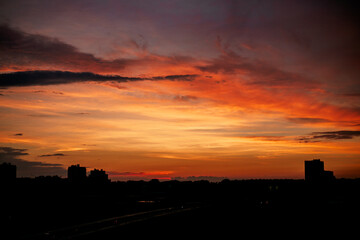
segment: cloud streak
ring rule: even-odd
[[[39,157],[58,157],[67,156],[65,154],[61,153],[57,153],[53,154],[49,154],[39,155]]]
[[[139,81],[148,80],[157,81],[161,80],[180,81],[190,81],[194,79],[197,75],[175,75],[161,76],[145,78],[125,77],[117,75],[103,75],[97,74],[90,72],[81,72],[59,71],[24,71],[18,72],[4,73],[0,74],[0,87],[15,87],[26,86],[47,85],[66,84],[78,82],[86,82],[93,81],[97,82],[114,81],[118,82]],[[52,93],[59,94],[58,92],[54,92]]]
[[[303,124],[312,124],[323,123],[332,122],[326,119],[320,118],[290,118],[291,117],[287,118],[287,120],[294,123]]]
[[[318,132],[314,132],[310,134],[311,136],[300,137],[296,139],[300,141],[301,142],[305,143],[312,142],[318,142],[326,140],[337,140],[352,139],[360,136],[360,131],[348,131],[344,130],[342,131],[338,131]]]
[[[143,80],[139,78],[128,78],[114,75],[114,76],[101,75],[88,72],[80,72],[58,71],[24,71],[22,72],[4,73],[0,75],[0,86],[5,87],[23,86],[46,85],[62,84],[78,82],[93,81],[124,81]]]

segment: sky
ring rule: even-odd
[[[229,178],[234,179],[304,178],[304,160],[319,159],[325,162],[325,169],[333,171],[337,178],[360,178],[360,15],[355,1],[306,1],[166,0],[145,1],[86,0],[2,0],[0,4],[0,162],[9,162],[17,165],[17,177],[33,177],[43,175],[55,175],[66,177],[67,167],[75,163],[87,167],[88,172],[93,169],[104,169],[112,180]]]

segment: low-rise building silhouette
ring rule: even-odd
[[[90,171],[89,179],[91,182],[98,183],[104,183],[109,182],[108,176],[103,169],[99,170],[97,169],[93,169],[95,170]]]
[[[73,165],[69,167],[68,168],[68,177],[69,181],[74,182],[82,182],[86,181],[86,168],[84,167],[80,167],[80,166],[78,163],[77,165]]]
[[[16,170],[17,170],[16,166],[9,163],[5,163],[5,162],[0,165],[0,181],[4,182],[5,181],[14,181],[16,178]]]
[[[319,159],[315,159],[313,160],[305,161],[305,180],[307,181],[318,182],[331,181],[335,179],[335,178],[332,171],[325,171],[324,168],[324,162]]]

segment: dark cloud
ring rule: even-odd
[[[51,117],[49,118],[58,117],[57,115],[45,114],[28,114],[27,116],[31,117],[42,118],[47,118]]]
[[[316,136],[313,137],[319,138],[336,139],[351,139],[354,137],[360,136],[360,131],[331,131],[329,132],[316,132],[312,133]]]
[[[129,78],[118,76],[109,76],[96,74],[89,72],[80,72],[58,71],[25,71],[23,72],[18,72],[6,73],[0,74],[0,86],[12,87],[17,86],[24,86],[45,85],[64,84],[69,83],[91,81],[118,81],[139,80],[143,80],[140,78]]]
[[[355,137],[359,137],[360,135],[360,131],[347,131],[343,130],[345,131],[339,131],[319,132],[314,132],[309,135],[311,136],[307,136],[296,138],[301,142],[307,143],[310,142],[317,142],[325,140],[337,140],[352,139]]]
[[[15,136],[23,136],[23,133],[17,133],[15,134],[13,135]]]
[[[311,123],[309,124],[314,123],[322,123],[329,122],[331,121],[326,119],[320,118],[287,118],[287,120],[289,120],[291,122],[302,124]]]
[[[184,102],[188,101],[195,100],[199,99],[195,96],[189,95],[176,95],[174,98],[174,100],[179,101],[186,101]]]
[[[360,93],[345,93],[347,94],[342,94],[342,96],[348,97],[352,97],[356,98],[360,97]]]
[[[175,80],[190,81],[194,80],[194,79],[199,76],[198,75],[190,74],[186,75],[173,75],[163,76],[153,77],[149,79],[151,80]]]
[[[245,81],[249,84],[258,86],[271,87],[291,87],[314,88],[319,84],[310,79],[300,75],[300,74],[284,71],[266,62],[259,60],[255,60],[246,58],[228,49],[225,49],[220,56],[207,62],[207,65],[197,66],[198,69],[204,72],[213,73],[236,74],[240,74],[248,76]]]
[[[27,151],[27,149],[17,149],[10,147],[0,147],[0,155],[1,159],[5,158],[7,156],[13,156],[30,155],[24,151]]]
[[[271,141],[275,142],[278,141],[282,141],[284,140],[284,136],[261,136],[256,135],[252,136],[244,136],[245,138],[256,139],[264,141]]]
[[[247,81],[251,83],[268,87],[287,86],[323,87],[328,86],[327,91],[333,91],[337,93],[341,90],[359,91],[358,82],[360,71],[359,65],[360,53],[359,41],[360,35],[359,7],[355,1],[327,1],[281,1],[275,4],[271,1],[258,1],[249,15],[244,14],[243,10],[251,4],[239,4],[237,13],[241,15],[237,19],[246,21],[241,23],[230,21],[231,28],[224,28],[220,34],[222,38],[218,37],[216,44],[222,53],[220,57],[211,60],[205,65],[197,67],[205,72],[234,74],[238,73],[248,76]],[[251,50],[239,49],[238,45],[247,45]],[[293,70],[284,70],[290,61]],[[230,49],[241,51],[241,55],[232,52]],[[275,58],[286,59],[279,61]],[[318,77],[325,73],[324,77]]]
[[[53,157],[54,156],[58,157],[67,156],[65,154],[61,153],[54,153],[56,154],[51,154],[39,155],[39,157]]]
[[[20,149],[9,147],[0,147],[0,163],[5,162],[10,163],[17,166],[17,177],[33,177],[43,175],[53,175],[66,176],[66,170],[64,169],[62,164],[58,164],[39,162],[29,161],[21,159],[22,156],[30,155],[27,153],[27,149]]]
[[[0,50],[2,54],[0,58],[0,67],[6,69],[12,69],[16,70],[20,67],[34,68],[49,67],[53,68],[53,66],[80,71],[86,71],[86,69],[91,69],[96,71],[109,72],[121,69],[134,60],[118,59],[110,61],[98,58],[90,54],[80,52],[74,47],[68,44],[62,42],[57,39],[35,34],[29,34],[17,29],[13,29],[7,25],[0,25]]]
[[[138,66],[142,64],[152,64],[156,62],[163,64],[163,61],[171,65],[175,65],[193,60],[189,57],[177,56],[169,57],[149,56],[137,59],[122,59],[106,60],[102,58],[98,58],[91,54],[81,52],[73,46],[57,39],[41,35],[34,34],[30,34],[3,24],[0,27],[0,70],[12,71],[40,69],[43,70],[58,69],[63,71],[27,71],[20,73],[14,73],[7,75],[2,75],[0,87],[40,85],[59,84],[83,81],[121,81],[144,80],[176,80],[187,81],[192,80],[197,75],[178,75],[160,76],[148,78],[140,78],[124,77],[116,75],[103,75],[94,73],[111,73],[118,72],[128,66]]]
[[[234,73],[239,70],[244,69],[252,68],[251,64],[247,63],[246,59],[234,53],[235,52],[225,53],[223,51],[223,54],[217,58],[216,58],[212,60],[208,61],[207,65],[202,66],[198,66],[197,68],[202,71],[212,73],[220,73],[218,72],[227,73]]]
[[[46,85],[65,84],[77,82],[83,82],[94,81],[99,82],[110,81],[123,82],[132,81],[153,80],[190,81],[194,79],[197,75],[180,75],[158,76],[156,77],[144,78],[124,77],[116,75],[103,75],[97,74],[90,72],[81,72],[59,71],[24,71],[18,72],[4,73],[0,74],[0,86],[5,87],[31,86],[38,85]],[[54,94],[58,94],[62,95],[62,92],[53,92]]]
[[[74,114],[78,115],[89,115],[91,113],[84,112],[81,112],[77,113]]]

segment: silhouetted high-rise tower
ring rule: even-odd
[[[86,180],[86,168],[84,167],[80,167],[80,166],[78,163],[77,165],[73,165],[69,167],[68,168],[68,179],[72,182],[82,182]]]
[[[99,170],[97,169],[93,169],[95,170],[90,171],[89,179],[91,182],[98,183],[105,183],[109,182],[108,176],[103,169]]]
[[[324,168],[324,162],[319,159],[313,159],[315,160],[305,161],[305,180],[308,181],[318,182],[321,181],[329,181],[334,179],[335,178],[332,171],[325,171]]]

